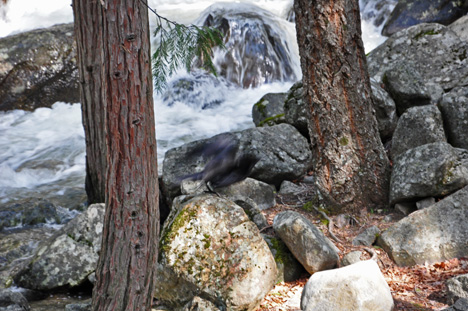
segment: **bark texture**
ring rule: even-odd
[[[78,43],[80,54],[85,60],[79,62],[84,85],[83,90],[90,99],[88,114],[83,115],[84,120],[92,130],[97,140],[104,138],[106,149],[101,151],[105,154],[106,168],[105,196],[106,206],[101,253],[96,272],[97,279],[93,293],[93,310],[150,310],[155,280],[159,226],[158,189],[155,129],[153,106],[148,15],[147,7],[139,0],[74,0],[73,5],[78,36],[78,40],[86,40]],[[86,59],[91,63],[92,71],[88,70]],[[102,127],[94,122],[102,119]]]
[[[75,25],[75,33],[77,44],[78,66],[80,77],[80,91],[82,115],[83,124],[85,132],[86,148],[86,174],[85,187],[87,194],[89,204],[100,203],[105,203],[106,173],[105,168],[107,167],[106,156],[106,146],[104,126],[105,126],[104,119],[105,108],[101,91],[102,86],[101,79],[103,33],[98,28],[97,22],[102,19],[101,5],[99,1],[79,1],[77,0],[73,2]]]
[[[296,26],[303,75],[304,97],[310,108],[312,121],[309,126],[314,163],[313,171],[317,186],[324,195],[331,197],[340,209],[355,212],[388,204],[389,162],[380,140],[372,101],[370,84],[361,34],[360,16],[358,0],[319,0],[315,1],[303,0],[295,0]]]

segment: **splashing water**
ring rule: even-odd
[[[55,103],[51,108],[40,108],[32,112],[16,111],[0,112],[0,202],[5,202],[39,192],[62,194],[67,187],[83,187],[85,174],[85,149],[84,134],[81,122],[80,104]],[[156,121],[156,132],[158,144],[158,161],[160,170],[164,153],[169,149],[191,141],[212,136],[222,132],[240,130],[254,126],[251,117],[251,110],[254,103],[267,93],[274,92],[286,92],[294,81],[284,81],[260,85],[259,87],[244,89],[230,86],[220,87],[212,86],[200,92],[201,96],[209,96],[210,91],[221,98],[221,104],[205,109],[176,100],[169,106],[159,94],[154,94]],[[57,23],[72,22],[73,16],[70,1],[56,0],[10,0],[6,7],[0,8],[0,37],[36,28],[47,27]],[[248,1],[236,1],[236,3],[252,3],[271,12],[277,18],[282,20],[280,29],[276,29],[290,44],[291,56],[295,73],[300,77],[299,63],[294,24],[284,21],[292,5],[292,0],[274,0]],[[199,16],[214,1],[179,0],[147,1],[158,13],[183,23],[193,23]],[[379,30],[371,21],[363,20],[362,26],[364,43],[367,52],[374,48],[386,39],[378,34]],[[182,69],[170,79],[169,83],[187,75]],[[150,15],[150,21],[154,23],[154,18]]]

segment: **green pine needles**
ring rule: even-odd
[[[223,35],[218,29],[209,27],[192,25],[187,26],[182,24],[177,23],[159,15],[156,11],[148,7],[157,17],[157,26],[154,32],[154,36],[159,38],[159,45],[152,57],[152,65],[153,77],[156,91],[160,93],[165,89],[167,78],[177,70],[181,65],[185,65],[189,72],[196,61],[198,66],[212,73],[216,76],[216,71],[212,59],[212,48],[216,46],[224,48]]]

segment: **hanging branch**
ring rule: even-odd
[[[157,25],[153,35],[159,38],[159,45],[152,57],[152,66],[155,88],[158,92],[162,92],[166,85],[167,78],[177,70],[181,65],[185,65],[187,72],[191,70],[193,63],[195,59],[200,60],[202,68],[217,76],[215,67],[212,61],[212,50],[216,45],[224,49],[223,34],[219,30],[211,27],[191,25],[187,26],[170,20],[160,15],[142,0],[141,1],[157,18]]]

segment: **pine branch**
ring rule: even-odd
[[[199,27],[195,25],[191,25],[187,26],[170,20],[160,15],[143,0],[140,1],[157,17],[157,25],[153,35],[159,39],[159,45],[152,57],[152,69],[156,92],[157,91],[161,93],[166,87],[167,78],[175,72],[180,66],[184,65],[189,72],[192,68],[195,60],[200,61],[202,68],[217,76],[216,70],[212,60],[212,49],[215,47],[225,48],[223,38],[222,32],[215,28],[207,27]]]

